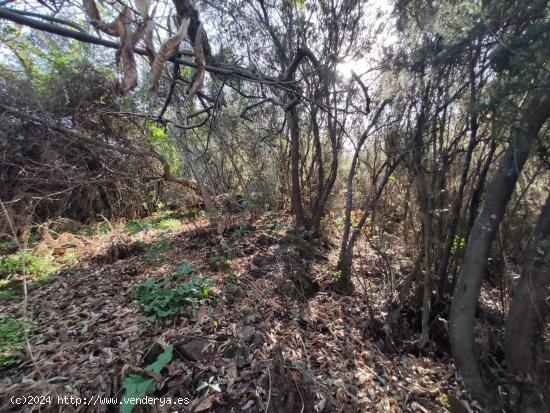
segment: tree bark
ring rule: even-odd
[[[385,173],[375,193],[366,206],[364,211],[356,227],[351,230],[351,225],[344,227],[344,239],[348,241],[343,243],[341,249],[337,266],[337,270],[340,271],[340,278],[333,284],[333,289],[340,294],[349,295],[353,292],[353,286],[351,278],[352,264],[354,247],[368,218],[370,217],[376,206],[391,175],[399,163],[400,158],[387,165]],[[351,214],[351,198],[348,198],[349,203],[346,209],[346,220]],[[351,185],[351,180],[348,184]]]
[[[474,318],[490,248],[516,184],[518,177],[528,158],[531,144],[546,120],[550,115],[550,95],[541,96],[532,91],[526,95],[519,124],[511,133],[510,143],[486,192],[483,205],[470,233],[462,267],[457,280],[450,316],[450,335],[452,352],[458,374],[473,397],[488,405],[493,399],[483,381],[475,354],[474,335]]]
[[[521,277],[515,289],[506,322],[504,342],[504,351],[511,368],[517,372],[523,372],[534,377],[536,368],[534,346],[539,328],[544,325],[544,321],[550,310],[547,300],[550,283],[550,192],[540,214],[530,242],[527,247]]]
[[[302,201],[300,183],[300,134],[298,113],[295,104],[291,103],[291,107],[287,112],[289,127],[291,147],[290,146],[291,158],[291,192],[290,194],[292,209],[295,216],[295,225],[297,229],[305,229],[305,215]]]

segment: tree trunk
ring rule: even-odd
[[[438,274],[439,278],[438,291],[438,297],[442,297],[447,290],[448,278],[447,270],[452,249],[453,242],[456,236],[461,216],[461,210],[463,202],[464,192],[469,172],[474,150],[477,144],[478,116],[474,109],[477,104],[477,95],[475,63],[479,56],[479,47],[474,54],[471,55],[469,65],[470,97],[469,129],[470,135],[463,166],[457,195],[452,207],[450,225],[445,240],[444,246],[440,254],[438,261]]]
[[[467,227],[468,233],[473,226],[476,217],[481,203],[482,194],[484,189],[490,167],[492,164],[494,155],[496,151],[498,140],[494,136],[491,141],[488,155],[486,160],[479,174],[475,187],[472,192],[470,199],[469,208],[469,215]],[[480,158],[479,163],[483,162]]]
[[[517,372],[523,372],[534,377],[535,373],[535,358],[534,345],[539,327],[544,325],[544,320],[550,310],[547,300],[550,283],[550,193],[542,209],[530,242],[527,247],[525,255],[521,278],[516,286],[506,322],[504,342],[504,351],[511,368]]]
[[[295,216],[295,225],[297,229],[305,229],[305,215],[302,201],[300,183],[300,139],[299,120],[296,105],[291,103],[291,107],[287,112],[289,126],[291,146],[290,150],[291,154],[291,192],[290,194],[292,209]]]
[[[473,396],[488,405],[492,398],[483,381],[475,354],[474,337],[474,318],[490,248],[516,184],[519,175],[528,158],[530,151],[530,145],[537,135],[545,121],[550,115],[550,96],[529,96],[530,91],[525,100],[519,125],[512,131],[509,145],[492,180],[487,189],[482,208],[470,233],[462,267],[457,280],[450,316],[450,335],[452,352],[459,377],[463,380],[465,386]]]
[[[346,295],[350,295],[353,291],[353,285],[351,280],[352,264],[354,247],[367,220],[374,210],[391,175],[399,163],[400,159],[398,159],[389,164],[375,194],[370,200],[365,209],[356,227],[351,232],[351,223],[344,228],[344,239],[341,248],[337,268],[340,273],[340,277],[333,285],[334,291]],[[348,181],[348,204],[346,208],[346,221],[350,223],[351,207],[351,203],[352,199],[349,195],[352,181]]]

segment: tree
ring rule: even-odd
[[[496,172],[485,193],[483,205],[470,233],[461,269],[457,281],[451,309],[449,330],[453,355],[458,372],[467,387],[475,397],[484,401],[489,405],[490,394],[483,381],[475,354],[474,341],[474,321],[481,285],[491,246],[517,181],[518,177],[526,162],[538,133],[550,115],[550,96],[545,87],[527,91],[520,107],[521,116],[511,133],[510,142]],[[543,84],[549,79],[541,79]]]
[[[513,296],[506,322],[504,342],[504,349],[507,359],[513,370],[526,373],[535,378],[536,372],[536,359],[535,345],[539,337],[538,333],[542,327],[549,312],[548,295],[547,291],[550,286],[550,194],[541,210],[539,217],[523,258],[524,262],[521,276],[513,292]]]

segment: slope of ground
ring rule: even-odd
[[[174,229],[142,231],[124,235],[126,242],[140,241],[138,252],[113,255],[112,249],[104,251],[104,256],[84,257],[71,269],[55,275],[50,282],[29,292],[29,317],[37,329],[31,339],[33,357],[20,365],[0,371],[1,410],[54,411],[118,411],[116,406],[65,405],[15,406],[9,402],[12,395],[33,395],[72,396],[85,398],[122,397],[124,379],[137,373],[154,380],[154,396],[189,398],[189,405],[176,408],[157,405],[144,410],[152,411],[281,412],[446,411],[461,394],[449,359],[388,350],[382,334],[370,337],[367,293],[377,294],[377,279],[373,277],[351,297],[340,297],[329,291],[327,285],[331,281],[332,255],[330,246],[319,244],[311,251],[289,232],[285,216],[265,216],[255,220],[239,218],[222,237],[207,227],[206,221],[188,222]],[[184,264],[190,264],[202,278],[212,281],[208,301],[199,309],[177,317],[149,319],[136,299],[136,286],[150,277],[160,279],[173,273]],[[306,271],[314,277],[319,289],[306,300],[296,283],[288,282],[300,271]],[[160,373],[143,371],[170,343],[174,349],[173,358]],[[0,301],[2,313],[15,313],[21,310],[21,297]]]

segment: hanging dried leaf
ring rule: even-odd
[[[83,0],[83,5],[88,16],[91,22],[95,27],[97,23],[101,23],[101,18],[98,10],[94,0]]]
[[[149,17],[148,12],[150,5],[150,0],[135,0],[135,4],[136,8],[143,19],[147,19]]]
[[[150,93],[154,94],[158,88],[158,84],[165,62],[174,52],[182,41],[187,35],[190,19],[188,18],[183,19],[176,34],[164,42],[154,60],[149,77],[150,87]]]
[[[203,44],[203,34],[204,30],[201,22],[201,24],[198,29],[194,44],[195,62],[197,67],[187,94],[187,103],[191,108],[193,99],[199,89],[200,90],[202,87],[204,82],[205,72],[205,58]]]
[[[128,15],[129,9],[125,6],[117,18],[111,23],[107,23],[102,20],[94,0],[83,0],[83,4],[90,21],[96,30],[101,31],[109,35],[121,37],[123,30],[123,22],[124,18]]]
[[[153,32],[155,27],[155,23],[153,19],[155,15],[156,11],[156,6],[152,11],[150,17],[148,17],[143,37],[145,48],[150,65],[152,66],[155,59],[156,53],[153,42]]]
[[[120,37],[120,46],[116,53],[116,63],[121,66],[122,74],[122,80],[120,86],[120,90],[124,93],[136,87],[138,82],[138,76],[136,60],[133,50],[141,38],[147,33],[150,39],[150,48],[152,45],[152,32],[154,28],[154,22],[149,18],[148,11],[150,4],[150,0],[136,0],[136,5],[143,19],[135,29],[132,14],[128,7],[124,7],[118,17],[111,23],[107,23],[103,22],[100,15],[94,0],[83,0],[86,12],[93,26],[98,30],[110,35]]]

